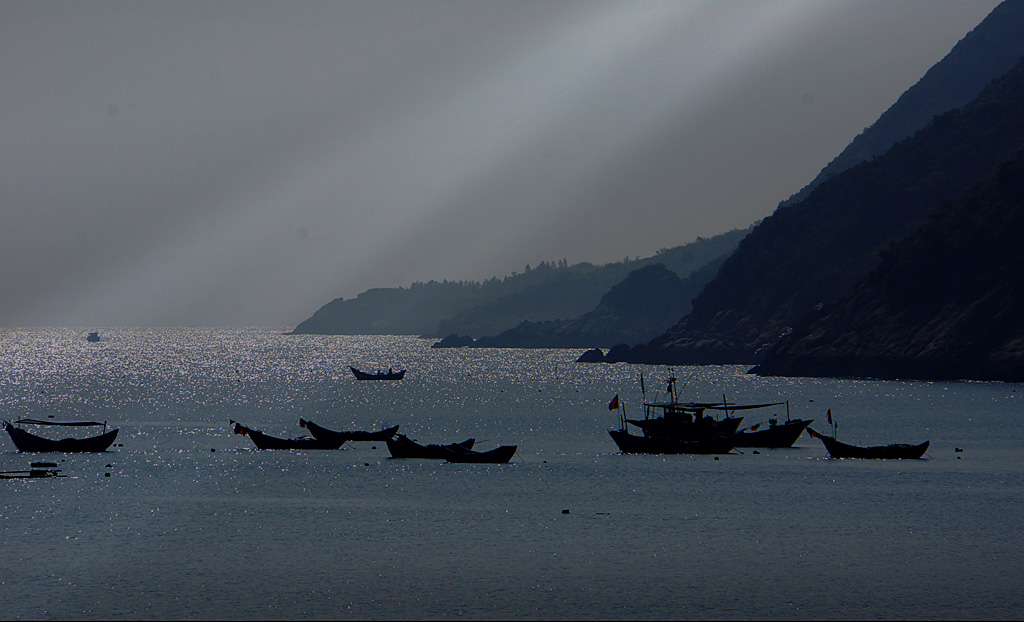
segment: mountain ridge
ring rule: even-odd
[[[911,136],[941,114],[973,101],[991,80],[1010,71],[1024,53],[1024,3],[1019,0],[1008,0],[999,4],[973,29],[962,38],[945,57],[933,66],[870,126],[853,139],[847,147],[823,168],[811,182],[782,204],[790,205],[805,199],[822,182],[864,161],[883,154],[896,143]]]
[[[636,269],[660,263],[681,277],[687,278],[708,264],[731,252],[750,229],[734,230],[707,238],[699,236],[690,243],[657,251],[653,256],[597,266],[586,262],[570,265],[566,262],[542,262],[535,269],[527,265],[524,272],[480,282],[443,282],[414,283],[408,288],[376,288],[368,290],[351,299],[337,298],[322,306],[310,317],[300,323],[289,334],[410,334],[433,337],[454,333],[483,337],[495,336],[522,323],[572,319],[593,311],[607,292]]]
[[[956,200],[1024,146],[1024,81],[1021,65],[991,84],[974,102],[936,118],[931,124],[877,158],[867,161],[823,182],[808,198],[795,205],[782,206],[753,230],[694,301],[693,311],[665,334],[630,350],[627,361],[654,363],[758,363],[767,350],[807,314],[842,295],[879,263],[881,250],[914,230],[946,200]]]
[[[896,243],[883,254],[882,263],[850,293],[811,316],[770,351],[763,362],[750,371],[761,375],[870,377],[887,379],[980,380],[1024,381],[1024,247],[1018,240],[1024,228],[1024,149],[960,201],[948,204],[912,235]]]

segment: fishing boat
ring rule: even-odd
[[[517,451],[517,445],[510,446],[501,446],[495,449],[484,452],[478,452],[470,450],[442,448],[444,459],[450,463],[502,464],[508,463]]]
[[[767,448],[786,448],[791,447],[807,427],[811,424],[814,420],[790,419],[789,401],[786,401],[786,422],[779,423],[778,418],[774,416],[768,420],[767,424],[758,423],[739,431],[736,435],[736,447]]]
[[[100,340],[99,333],[97,332],[89,332],[86,338],[88,342],[99,342]]]
[[[400,426],[397,425],[392,427],[377,431],[370,432],[364,431],[334,431],[318,425],[311,421],[305,420],[300,418],[299,425],[309,430],[311,435],[316,438],[324,441],[341,439],[342,442],[349,441],[385,441],[393,437],[397,432]]]
[[[60,422],[30,419],[23,419],[13,422],[3,420],[3,427],[8,433],[18,450],[24,452],[104,452],[114,441],[118,433],[118,429],[107,430],[107,422]],[[33,434],[19,427],[22,425],[73,427],[83,427],[102,426],[104,432],[97,436],[82,438],[67,438],[59,440],[53,440]]]
[[[687,440],[664,435],[634,435],[624,428],[617,430],[609,430],[610,435],[623,454],[727,454],[735,448],[735,435],[731,435],[692,440]]]
[[[271,436],[231,420],[234,433],[247,436],[251,439],[258,449],[265,450],[333,450],[339,449],[344,441],[335,439],[329,440],[322,440],[312,437],[302,437],[290,439],[285,439]]]
[[[682,403],[672,401],[644,403],[645,419],[626,419],[627,422],[643,430],[647,435],[660,436],[670,436],[678,440],[694,441],[735,434],[743,417],[730,416],[731,411],[762,407],[767,405],[754,405],[746,406],[712,403]],[[725,416],[721,419],[705,414],[708,410],[718,412],[724,411]],[[660,415],[655,414],[658,410],[662,411]]]
[[[647,400],[642,373],[640,378],[641,390],[644,396],[643,409],[644,419],[627,419],[622,414],[620,430],[626,430],[627,423],[642,429],[645,437],[667,437],[679,441],[698,441],[736,434],[743,417],[737,415],[748,410],[767,408],[788,404],[784,402],[742,405],[729,402],[724,395],[721,402],[680,402],[676,389],[677,377],[670,375],[666,392],[667,401]],[[609,406],[612,411],[619,407],[618,395]]]
[[[379,370],[373,374],[362,371],[354,367],[350,366],[350,369],[357,380],[401,380],[404,376],[407,370],[394,371],[390,369],[386,372]]]
[[[916,445],[910,444],[898,443],[881,446],[872,446],[864,447],[846,444],[838,441],[833,437],[821,434],[807,427],[807,431],[811,436],[820,439],[832,458],[888,459],[921,459],[928,448],[930,440]]]
[[[643,409],[644,419],[628,419],[617,394],[608,406],[610,410],[619,410],[619,429],[608,430],[610,435],[622,453],[645,454],[711,454],[730,453],[737,445],[737,430],[744,417],[736,414],[743,411],[780,406],[788,402],[741,405],[729,402],[724,395],[721,402],[680,402],[676,393],[676,379],[673,375],[668,378],[667,401],[647,400],[643,374],[640,378],[641,390],[644,395]],[[642,430],[642,435],[630,433],[630,425]],[[761,438],[754,438],[753,442],[760,442]]]
[[[433,444],[422,445],[413,441],[403,434],[397,434],[390,438],[386,439],[386,443],[393,459],[394,458],[433,459],[446,460],[446,451],[471,451],[474,445],[475,440],[471,438],[459,443],[445,445]]]
[[[792,447],[803,432],[813,420],[792,419],[782,423],[773,418],[768,423],[766,428],[760,429],[761,423],[740,431],[735,435],[735,441],[736,447],[756,448],[785,448]]]

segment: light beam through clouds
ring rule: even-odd
[[[689,1],[662,2],[344,2],[149,3],[87,2],[8,3],[0,6],[0,85],[0,177],[3,217],[0,325],[295,325],[333,297],[433,278],[485,280],[546,260],[608,262],[745,226],[764,216],[805,183],[990,11],[997,1]]]

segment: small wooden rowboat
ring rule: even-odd
[[[305,420],[300,418],[299,425],[309,430],[312,436],[320,440],[327,441],[341,439],[342,442],[349,441],[385,441],[393,437],[397,432],[400,426],[395,426],[381,430],[372,432],[362,431],[334,431],[318,425],[311,421]]]
[[[446,451],[471,451],[475,441],[471,438],[459,443],[445,445],[433,444],[421,445],[401,434],[397,434],[392,438],[387,438],[386,443],[393,458],[432,459],[446,460]]]
[[[832,458],[894,459],[920,459],[928,449],[930,440],[917,445],[899,443],[882,446],[871,446],[865,447],[850,445],[837,441],[834,437],[826,436],[807,428],[808,433],[822,442]]]
[[[3,421],[3,427],[8,433],[18,450],[24,452],[104,452],[114,441],[118,433],[118,428],[106,432],[106,423],[94,422],[58,422],[30,419],[22,419],[12,423],[8,421]],[[19,427],[26,424],[41,426],[69,426],[73,427],[88,426],[102,426],[105,432],[97,436],[85,438],[68,438],[57,440],[53,440],[33,434]]]
[[[334,450],[340,448],[344,440],[321,440],[311,437],[305,437],[286,439],[275,437],[265,434],[258,430],[249,428],[231,419],[230,423],[234,425],[234,433],[248,436],[259,450]]]
[[[792,419],[779,424],[774,420],[770,421],[767,427],[759,430],[759,424],[738,432],[735,437],[736,447],[748,447],[781,448],[792,447],[803,431],[813,420]]]

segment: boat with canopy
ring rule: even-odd
[[[24,452],[102,452],[107,450],[117,437],[118,432],[117,428],[108,431],[106,422],[85,421],[81,422],[59,422],[46,420],[28,419],[22,419],[12,422],[4,420],[3,427],[8,433],[18,450]],[[104,432],[99,435],[83,438],[76,438],[72,437],[56,440],[50,439],[27,431],[20,426],[24,425],[64,427],[102,427]]]

